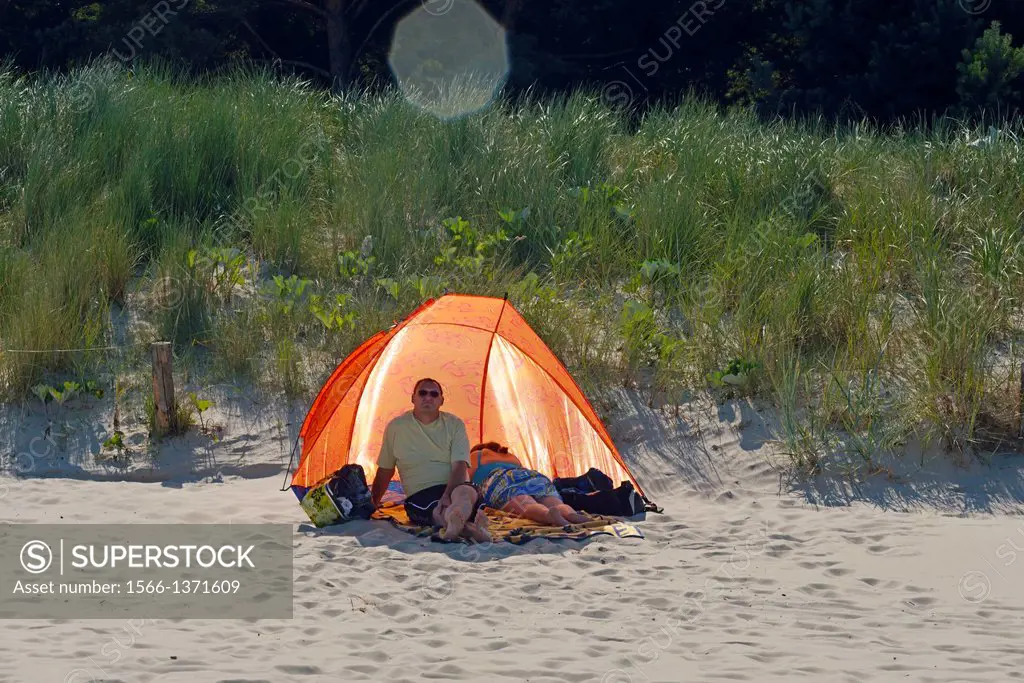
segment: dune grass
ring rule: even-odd
[[[837,454],[871,467],[875,457],[916,437],[936,440],[961,456],[995,451],[1016,439],[1024,255],[1021,245],[1024,163],[1019,121],[1001,122],[1002,134],[988,145],[967,145],[987,132],[953,120],[882,131],[865,124],[840,129],[819,121],[761,122],[747,110],[721,111],[697,98],[648,114],[635,131],[587,92],[552,101],[502,101],[467,117],[441,121],[396,94],[335,96],[262,72],[234,71],[196,83],[157,66],[129,71],[115,63],[97,62],[67,76],[26,76],[0,70],[0,385],[6,400],[23,399],[40,380],[105,373],[104,350],[74,351],[173,340],[176,354],[209,378],[250,380],[308,399],[340,358],[365,338],[444,290],[501,295],[506,293],[589,392],[616,384],[642,385],[654,401],[676,402],[696,390],[762,397],[780,409],[783,447],[803,469],[813,469]],[[134,324],[117,330],[126,310]],[[140,352],[137,373],[149,372]]]

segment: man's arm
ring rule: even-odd
[[[459,484],[469,480],[468,472],[469,466],[469,442],[464,423],[456,418],[455,427],[450,453],[452,469],[447,486],[441,501],[442,508],[450,504],[450,493]]]
[[[373,482],[371,492],[373,505],[375,509],[379,507],[380,501],[383,496],[386,492],[389,484],[395,472],[394,468],[388,469],[379,467],[376,472]]]
[[[441,499],[441,507],[446,507],[451,501],[450,495],[452,490],[459,484],[468,481],[468,462],[462,460],[453,462],[451,474],[444,493]]]
[[[386,491],[395,471],[397,463],[393,449],[392,438],[392,423],[389,423],[385,429],[382,438],[381,446],[377,461],[377,470],[372,485],[371,491],[372,501],[375,509],[379,507],[380,501]]]

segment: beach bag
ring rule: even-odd
[[[619,487],[609,490],[602,490],[589,493],[581,493],[572,489],[560,490],[560,495],[565,503],[578,511],[610,516],[631,517],[644,512],[649,509],[642,498],[635,490],[632,484],[628,481],[622,483]]]
[[[613,481],[603,472],[596,468],[592,467],[585,474],[575,477],[556,478],[551,481],[560,493],[566,491],[585,494],[601,491],[610,491],[614,489]]]
[[[331,525],[344,523],[356,519],[369,519],[374,511],[371,494],[366,482],[365,473],[361,465],[355,464],[348,464],[307,492],[300,504],[316,527],[320,528]]]

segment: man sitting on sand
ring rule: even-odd
[[[482,500],[477,490],[468,479],[469,445],[465,424],[458,416],[440,410],[444,400],[442,388],[436,380],[424,377],[415,384],[412,396],[413,409],[391,420],[385,429],[372,488],[373,505],[377,508],[397,467],[406,496],[405,509],[412,524],[441,528],[441,537],[449,541],[464,535],[478,542],[491,541],[487,518],[482,509]]]

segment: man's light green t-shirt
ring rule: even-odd
[[[394,469],[396,465],[406,497],[428,487],[447,483],[450,477],[453,463],[460,460],[469,462],[469,442],[464,422],[455,415],[441,411],[437,420],[429,424],[422,424],[410,411],[392,420],[385,429],[377,465],[382,469]]]

